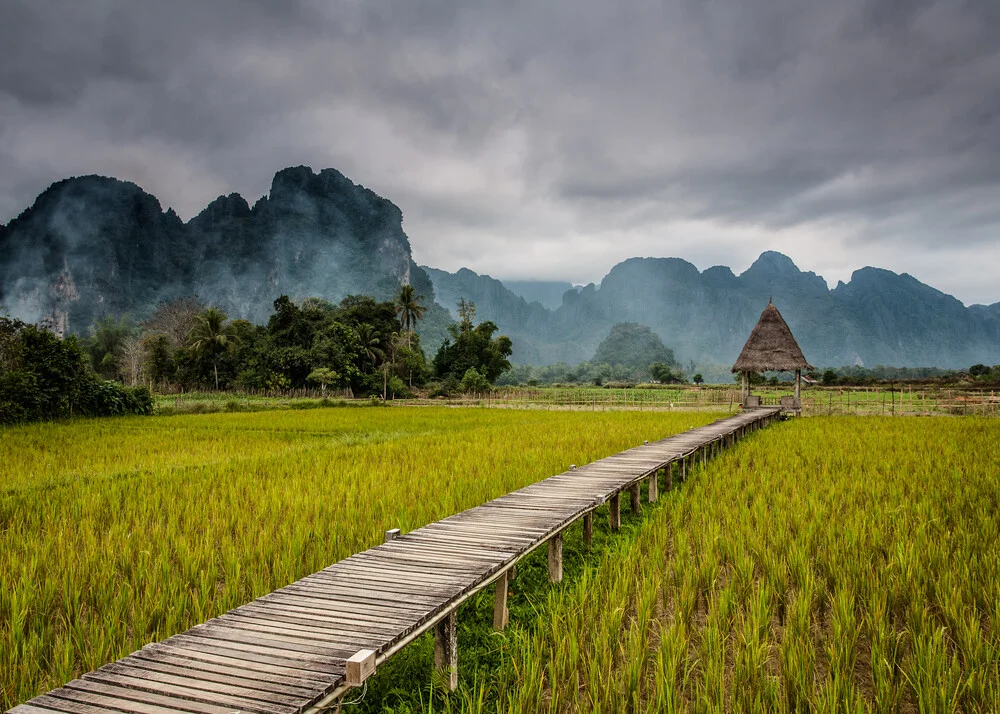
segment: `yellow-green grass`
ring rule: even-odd
[[[689,481],[666,496],[634,536],[612,541],[602,560],[572,581],[551,590],[537,621],[516,622],[503,639],[505,663],[491,681],[479,681],[444,703],[444,708],[514,712],[558,711],[819,712],[1000,712],[1000,466],[1000,421],[982,418],[912,419],[833,417],[794,420],[762,431],[693,473]]]
[[[164,638],[379,542],[387,528],[410,530],[568,468],[715,419],[713,414],[533,412],[443,408],[336,409],[91,420],[0,429],[0,711],[151,642]]]

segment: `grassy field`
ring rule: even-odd
[[[442,408],[397,409],[355,408],[91,420],[1,429],[0,440],[0,711],[152,641],[159,640],[377,543],[387,528],[412,529],[565,469],[714,419],[712,414],[533,412]]]
[[[499,644],[501,665],[438,708],[514,712],[559,711],[1000,712],[1000,514],[1000,421],[985,419],[883,419],[835,417],[797,420],[771,428],[738,445],[667,496],[633,534],[608,543],[606,555],[558,587],[539,594],[538,618],[516,622]],[[412,702],[404,700],[396,711],[410,710]]]
[[[566,579],[555,588],[547,583],[544,548],[520,564],[510,597],[511,625],[504,633],[492,632],[492,592],[485,592],[460,608],[459,692],[448,696],[432,686],[432,639],[424,636],[379,670],[361,702],[344,708],[356,712],[497,711],[1000,712],[1000,565],[994,551],[1000,539],[1000,420],[981,418],[915,419],[823,417],[778,424],[739,443],[637,516],[624,509],[621,533],[608,531],[605,508],[597,512],[593,550],[584,552],[579,524],[568,529],[564,546]],[[4,430],[0,442],[0,654],[4,707],[376,543],[387,527],[410,529],[566,468],[713,419],[718,414],[421,408],[417,409],[335,409],[87,421]]]

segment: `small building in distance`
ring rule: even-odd
[[[754,398],[750,391],[750,372],[781,371],[794,372],[796,376],[794,404],[790,405],[782,398],[782,406],[789,406],[795,410],[801,410],[801,371],[814,369],[806,360],[787,324],[773,303],[769,301],[731,370],[742,375],[741,386],[742,403],[744,407],[760,406],[759,397]]]

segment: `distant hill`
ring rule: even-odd
[[[703,271],[679,258],[633,258],[616,265],[600,283],[565,294],[561,306],[553,311],[531,308],[497,280],[465,270],[456,274],[428,271],[441,298],[463,295],[476,301],[479,314],[490,316],[515,342],[514,360],[521,363],[578,362],[589,358],[615,323],[634,322],[650,326],[684,365],[731,365],[771,296],[814,366],[873,365],[963,367],[976,363],[1000,364],[1000,305],[966,307],[959,301],[906,275],[869,267],[855,271],[850,282],[830,290],[820,275],[800,271],[786,255],[765,251],[751,267],[737,277],[728,267],[716,266]]]
[[[276,172],[269,193],[251,205],[239,194],[220,196],[187,223],[135,184],[98,176],[71,178],[52,184],[27,210],[0,229],[0,306],[17,318],[46,321],[58,330],[82,333],[101,315],[128,313],[141,320],[161,301],[192,294],[224,308],[233,317],[264,321],[278,295],[322,297],[334,301],[354,292],[387,299],[409,280],[430,308],[419,327],[425,349],[432,354],[444,338],[460,297],[475,301],[478,319],[492,319],[514,341],[514,362],[537,364],[587,361],[617,322],[649,326],[688,368],[714,365],[716,372],[732,363],[771,295],[812,363],[817,366],[872,365],[960,367],[1000,363],[1000,303],[965,307],[961,302],[906,275],[869,267],[856,271],[849,282],[831,290],[820,276],[799,270],[787,256],[768,251],[740,276],[721,265],[702,271],[680,258],[632,258],[614,266],[599,284],[576,288],[563,282],[502,281],[464,269],[454,273],[414,265],[398,206],[330,168],[317,172],[302,166]]]

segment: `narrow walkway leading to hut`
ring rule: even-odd
[[[512,567],[534,549],[547,543],[550,581],[562,579],[562,531],[582,519],[585,541],[592,531],[593,511],[607,502],[613,531],[620,525],[620,497],[626,490],[634,509],[638,506],[641,482],[648,479],[649,500],[656,500],[662,471],[666,488],[670,488],[675,470],[685,474],[691,459],[700,458],[773,421],[781,412],[777,407],[752,410],[570,470],[403,535],[387,532],[387,543],[355,555],[187,631],[147,647],[8,711],[12,714],[178,714],[231,714],[235,711],[274,714],[313,713],[329,705],[373,673],[375,668],[429,629],[435,630],[435,660],[453,689],[457,683],[456,611],[459,605],[490,584],[496,583],[494,627],[507,625],[507,576]]]

